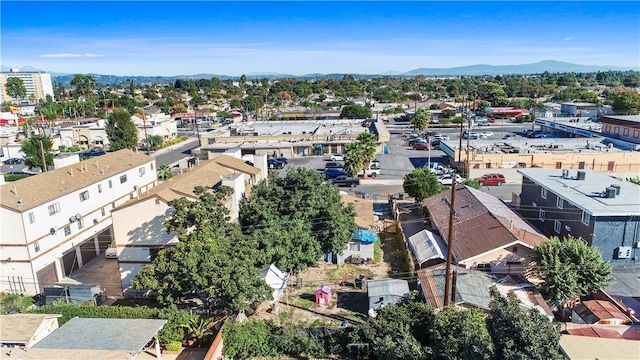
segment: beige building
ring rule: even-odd
[[[184,197],[194,201],[199,198],[192,192],[196,186],[203,186],[214,189],[220,186],[229,186],[234,190],[233,194],[223,200],[224,205],[230,210],[229,221],[238,221],[239,202],[250,192],[250,188],[255,185],[261,171],[254,167],[245,164],[243,160],[226,155],[222,155],[212,160],[208,160],[189,168],[188,171],[159,185],[144,195],[117,208],[112,211],[114,241],[118,257],[122,286],[126,296],[136,296],[136,292],[130,289],[130,282],[144,265],[150,264],[152,260],[160,249],[168,245],[175,245],[178,241],[176,232],[168,233],[162,223],[173,213],[173,208],[169,205],[169,201]]]
[[[109,141],[105,128],[105,119],[86,119],[86,121],[94,121],[83,124],[60,128],[60,145],[67,147],[77,146],[83,149],[90,149],[96,147],[108,147]]]
[[[162,136],[163,140],[167,140],[174,139],[177,135],[177,122],[169,115],[160,113],[156,114],[146,114],[144,120],[141,114],[136,114],[131,117],[131,119],[136,125],[138,129],[138,138],[140,143],[146,143],[146,136]]]
[[[303,121],[294,121],[245,122],[207,132],[201,133],[201,151],[220,152],[233,148],[240,148],[243,154],[276,154],[288,157],[342,153],[346,144],[356,141],[359,134],[370,129],[360,125],[361,120],[333,120]],[[372,131],[378,135],[378,146],[377,153],[383,153],[390,138],[390,134],[383,122],[376,122]]]

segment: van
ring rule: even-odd
[[[479,118],[474,121],[475,125],[480,126],[490,126],[490,122],[485,118]]]

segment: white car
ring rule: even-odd
[[[491,131],[485,131],[481,134],[484,134],[484,136],[489,137],[495,136],[493,135],[495,134]]]
[[[453,178],[455,177],[455,180],[457,184],[462,183],[463,180],[460,175],[456,174],[452,175],[453,174],[446,174],[438,177],[438,182],[443,185],[452,185]]]
[[[344,155],[342,154],[333,154],[330,159],[332,161],[344,161]]]

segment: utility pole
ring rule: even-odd
[[[143,122],[144,132],[146,141],[146,145],[147,155],[151,156],[150,155],[150,147],[149,138],[147,134],[146,119],[146,114],[144,113],[144,109],[142,110]]]
[[[451,195],[450,212],[449,221],[448,238],[446,270],[445,277],[444,306],[449,305],[449,298],[451,275],[452,252],[454,233],[455,207],[455,197],[456,191],[457,186],[454,181],[451,190]]]
[[[537,106],[537,102],[539,87],[539,81],[538,79],[537,84],[536,91],[534,95],[534,105],[533,112],[532,127],[531,131],[533,132],[535,129],[536,111]]]

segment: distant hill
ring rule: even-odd
[[[420,68],[406,72],[404,75],[409,76],[421,75],[430,76],[471,76],[494,75],[505,75],[520,74],[524,75],[533,74],[540,74],[545,72],[554,73],[567,73],[571,72],[578,73],[583,73],[614,70],[617,71],[638,70],[630,67],[630,68],[611,66],[582,65],[550,60],[546,60],[530,64],[494,66],[481,64],[469,66],[449,68]]]
[[[450,76],[480,76],[485,75],[489,76],[502,75],[527,75],[540,74],[545,72],[554,73],[583,73],[603,71],[616,71],[639,70],[636,68],[630,67],[583,65],[551,60],[546,60],[535,63],[515,65],[502,65],[498,66],[482,64],[449,68],[420,68],[405,72],[389,71],[378,74],[348,74],[361,79],[383,77],[412,77],[418,75],[441,77]],[[99,83],[108,84],[123,84],[132,80],[137,84],[148,84],[152,83],[163,84],[171,84],[180,79],[208,79],[213,78],[238,80],[240,76],[204,73],[199,74],[168,76],[126,76],[95,74],[91,74]],[[245,74],[249,80],[294,77],[301,79],[341,79],[346,73],[331,73],[327,74],[313,73],[298,75],[270,72],[255,73]],[[51,72],[53,79],[63,84],[69,84],[74,74],[67,74]],[[23,71],[44,71],[28,66],[18,67]],[[7,71],[13,66],[2,66],[2,71]]]

